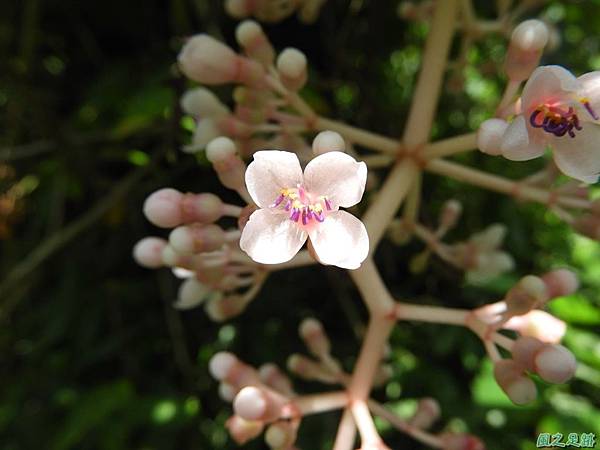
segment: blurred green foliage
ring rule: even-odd
[[[223,427],[231,408],[218,398],[216,385],[207,374],[207,360],[217,351],[227,348],[255,366],[272,360],[283,366],[287,354],[303,350],[295,331],[301,319],[313,314],[324,322],[347,369],[352,367],[361,341],[355,332],[367,318],[362,303],[347,276],[337,269],[312,267],[273,275],[247,313],[225,325],[211,323],[200,309],[181,314],[170,307],[177,286],[168,271],[151,272],[135,266],[130,255],[133,244],[144,235],[162,233],[147,223],[140,212],[144,197],[159,187],[215,192],[236,203],[237,199],[217,184],[210,168],[177,150],[190,136],[190,120],[181,117],[177,101],[187,83],[177,75],[173,62],[184,37],[203,30],[233,43],[234,22],[224,15],[220,0],[130,1],[21,0],[5,3],[0,20],[0,140],[2,193],[16,192],[18,200],[0,225],[2,275],[9,275],[16,267],[27,272],[0,295],[0,442],[3,450],[48,449],[152,450],[234,448]],[[422,248],[417,242],[400,248],[385,244],[377,252],[378,265],[393,294],[419,302],[469,308],[497,298],[521,275],[560,266],[574,267],[582,276],[582,291],[552,303],[549,310],[570,324],[565,341],[581,362],[576,379],[564,386],[539,385],[541,395],[535,404],[526,408],[513,407],[493,381],[490,365],[478,340],[466,330],[428,324],[400,323],[393,333],[391,359],[396,376],[374,395],[405,417],[411,413],[419,396],[434,396],[443,407],[443,424],[480,435],[491,450],[533,449],[537,432],[600,432],[600,246],[575,234],[539,205],[517,204],[506,197],[429,175],[424,180],[423,222],[432,224],[443,201],[453,196],[464,203],[465,215],[451,239],[460,239],[498,220],[509,226],[507,247],[517,260],[517,270],[481,289],[464,285],[460,274],[434,259],[425,275],[410,274],[406,262]],[[323,114],[393,136],[400,136],[419,68],[427,25],[399,20],[395,12],[397,1],[329,0],[315,26],[303,26],[294,18],[265,28],[278,49],[294,45],[307,53],[312,75],[303,95]],[[500,71],[506,40],[500,35],[476,42],[466,55],[466,68],[449,70],[434,132],[435,139],[470,131],[492,114],[505,82]],[[600,3],[595,1],[551,2],[535,11],[553,23],[563,38],[544,58],[544,63],[560,63],[579,73],[600,68]],[[306,450],[330,448],[338,418],[334,413],[305,419],[298,446]],[[511,163],[472,152],[455,158],[461,162],[516,178],[531,173],[541,162]],[[391,448],[422,448],[379,420],[378,424]],[[475,1],[480,16],[493,19],[492,2]],[[31,257],[50,245],[50,259],[32,265]],[[298,382],[298,389],[317,392],[321,386]],[[228,87],[216,89],[225,101],[230,98]],[[259,439],[245,448],[266,448]],[[67,239],[52,248],[55,236]]]

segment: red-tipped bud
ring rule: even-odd
[[[178,58],[181,69],[188,78],[203,84],[221,84],[235,82],[252,85],[263,85],[264,71],[261,65],[254,61],[237,55],[232,49],[208,35],[200,34],[189,39],[181,50]]]
[[[313,318],[307,318],[301,322],[299,329],[299,334],[309,350],[314,356],[321,358],[329,356],[331,349],[331,345],[321,323],[317,320]]]
[[[212,294],[212,291],[205,285],[194,278],[187,278],[181,285],[178,291],[177,301],[172,305],[178,309],[185,310],[193,308],[200,305],[203,302]]]
[[[547,344],[536,353],[534,362],[535,370],[541,378],[550,383],[559,384],[564,383],[573,377],[575,373],[577,365],[576,359],[570,351],[563,346],[555,344]]]
[[[343,138],[339,133],[332,131],[322,131],[317,135],[313,141],[312,145],[313,153],[317,155],[332,151],[336,151],[345,152],[345,142]]]
[[[190,225],[186,225],[175,228],[169,235],[169,243],[179,254],[186,254],[215,251],[221,248],[225,242],[225,232],[218,226],[214,224],[194,224]]]
[[[258,23],[252,20],[246,20],[239,24],[236,30],[236,38],[238,42],[243,48],[245,52],[249,57],[258,61],[265,65],[269,65],[273,63],[275,56],[275,52],[267,37]]]
[[[568,295],[576,292],[579,286],[579,282],[576,274],[568,269],[558,269],[549,272],[543,275],[542,279],[545,284],[548,297],[551,299]]]
[[[549,33],[547,26],[543,22],[533,19],[527,20],[518,25],[513,31],[509,45],[504,67],[509,78],[514,81],[522,81],[528,78],[538,65],[543,50],[548,41]]]
[[[410,420],[410,424],[413,426],[424,430],[430,428],[433,423],[440,417],[441,410],[438,402],[432,398],[429,397],[420,399],[415,413]]]
[[[277,59],[277,69],[280,75],[282,83],[289,89],[295,91],[301,89],[305,84],[307,80],[307,62],[306,57],[300,50],[293,48],[287,48],[281,52]]]
[[[233,440],[239,445],[243,445],[249,441],[259,436],[263,432],[264,424],[260,421],[252,421],[246,420],[236,415],[232,416],[226,421],[225,426]]]
[[[227,187],[234,190],[243,188],[245,184],[245,176],[246,166],[237,153],[235,144],[231,139],[224,137],[219,137],[208,144],[206,151],[207,158],[212,164],[222,184]]]
[[[440,436],[442,440],[443,444],[442,450],[485,450],[485,446],[481,440],[475,436],[469,434],[457,433],[445,433]]]
[[[505,359],[496,362],[494,366],[494,376],[498,384],[512,402],[518,405],[522,405],[532,402],[537,397],[537,390],[535,385],[531,379],[525,375],[521,365],[510,359]]]
[[[293,396],[293,390],[291,381],[278,367],[278,366],[272,363],[263,364],[259,369],[259,374],[260,378],[266,385],[283,394],[289,396]]]
[[[495,156],[501,154],[500,149],[504,133],[508,127],[508,123],[504,120],[496,118],[485,120],[479,127],[477,134],[477,147],[484,153]]]
[[[233,405],[235,413],[246,420],[259,420],[265,422],[270,422],[279,418],[282,409],[286,402],[284,397],[275,395],[273,392],[253,386],[247,386],[240,391],[235,398]]]
[[[147,268],[158,268],[164,266],[162,255],[164,249],[167,243],[164,239],[156,237],[146,237],[136,243],[133,250],[133,259],[140,265]]]

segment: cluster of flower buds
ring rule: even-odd
[[[144,205],[144,213],[150,222],[161,228],[172,228],[167,240],[159,237],[146,237],[136,244],[133,251],[134,258],[141,265],[148,268],[171,267],[176,276],[185,279],[180,286],[177,299],[173,306],[180,309],[189,309],[204,303],[206,311],[210,318],[216,321],[222,321],[241,313],[253,298],[262,281],[261,268],[238,250],[240,231],[236,228],[224,230],[214,222],[226,216],[238,218],[241,212],[240,207],[223,203],[218,196],[208,193],[194,194],[190,193],[184,194],[174,189],[164,188],[155,192],[148,197]],[[240,295],[239,290],[247,290]]]
[[[537,393],[536,386],[527,373],[536,374],[546,382],[556,384],[564,383],[573,377],[576,369],[576,360],[572,353],[566,348],[557,344],[546,343],[533,337],[522,336],[514,342],[511,352],[513,359],[501,359],[494,364],[494,375],[498,384],[510,399],[516,404],[520,405],[529,403],[536,399]]]
[[[225,4],[225,8],[228,14],[234,18],[241,19],[252,16],[263,22],[273,23],[282,21],[297,12],[299,19],[303,22],[309,24],[314,22],[318,17],[321,9],[326,0],[226,0]]]
[[[237,54],[228,46],[205,34],[193,36],[186,42],[179,55],[179,68],[191,80],[207,85],[238,84],[233,91],[234,108],[230,109],[205,87],[194,88],[185,93],[181,100],[182,110],[196,120],[196,127],[191,144],[184,146],[183,150],[192,153],[203,150],[215,138],[225,136],[234,140],[242,155],[248,157],[259,148],[284,148],[298,153],[303,161],[309,159],[310,147],[301,133],[309,129],[305,119],[281,110],[286,106],[287,100],[280,89],[294,92],[302,88],[307,80],[307,59],[299,49],[286,48],[277,55],[260,25],[252,20],[245,20],[239,24],[236,30],[236,39],[244,54]]]

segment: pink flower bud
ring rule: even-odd
[[[238,295],[231,295],[218,299],[211,299],[206,303],[205,310],[210,319],[216,322],[223,322],[239,315],[245,310],[247,303],[243,297]]]
[[[233,404],[233,408],[236,414],[246,420],[259,420],[265,422],[273,421],[279,418],[282,409],[286,402],[284,397],[274,395],[271,391],[252,386],[246,386],[237,395]]]
[[[230,116],[226,116],[218,120],[217,124],[220,134],[224,134],[231,137],[236,138],[245,139],[251,136],[253,131],[252,127],[248,124],[231,115]],[[218,137],[219,136],[214,136],[213,139]]]
[[[512,402],[518,405],[522,405],[532,402],[537,397],[537,390],[535,385],[532,380],[523,373],[523,367],[510,359],[505,359],[496,362],[494,366],[494,376],[498,384]]]
[[[520,316],[512,317],[509,321],[504,324],[504,328],[518,331],[521,335],[526,336],[534,337],[546,343],[556,343],[560,342],[566,331],[566,324],[561,320],[544,311],[535,309],[526,314]]]
[[[179,254],[187,254],[205,252],[209,252],[220,249],[225,242],[225,232],[219,226],[212,224],[194,224],[177,227],[169,234],[169,243]]]
[[[228,14],[232,17],[236,19],[241,19],[249,16],[253,13],[254,9],[255,2],[252,0],[226,0],[225,5],[225,9]]]
[[[181,223],[182,218],[181,209],[181,203],[184,195],[175,189],[165,188],[154,192],[145,200],[143,208],[144,213],[148,220],[157,226],[164,228],[168,228],[176,226]]]
[[[522,81],[528,78],[536,67],[538,66],[541,55],[545,46],[548,41],[549,34],[547,26],[543,22],[533,19],[524,21],[515,28],[511,37],[505,62],[505,69],[509,78],[514,81]]]
[[[300,51],[294,48],[286,48],[278,55],[276,66],[281,78],[282,83],[290,90],[297,91],[303,87],[307,80],[307,63],[306,56]]]
[[[208,193],[195,194],[189,193],[183,197],[181,204],[181,209],[183,213],[182,223],[190,223],[194,222],[207,223],[212,223],[219,219],[223,213],[223,204],[220,198],[214,194]]]
[[[212,377],[217,380],[228,384],[238,391],[242,388],[251,384],[255,384],[259,383],[258,375],[255,369],[239,360],[234,354],[227,352],[219,352],[214,355],[209,362],[209,371]]]
[[[224,401],[229,402],[233,402],[234,399],[238,392],[236,388],[229,384],[224,382],[221,382],[218,389],[219,395]]]
[[[230,110],[220,101],[216,95],[206,88],[198,87],[185,92],[180,101],[182,109],[186,113],[199,118],[204,118],[208,117],[215,118],[225,116],[231,114]]]
[[[575,373],[577,364],[576,359],[570,351],[562,345],[552,344],[547,344],[537,352],[534,361],[536,371],[541,378],[550,383],[559,384],[564,383],[573,377]]]
[[[259,368],[259,376],[263,383],[284,395],[293,396],[293,390],[291,381],[274,363],[267,363]]]
[[[481,440],[475,436],[468,434],[448,433],[444,433],[440,436],[444,444],[443,445],[442,450],[485,450],[485,446]]]
[[[317,155],[332,151],[338,151],[345,152],[345,142],[343,138],[339,133],[332,131],[322,131],[317,135],[313,141],[312,145],[313,153]]]
[[[424,430],[430,428],[433,423],[440,417],[441,410],[439,404],[435,399],[429,397],[420,399],[415,413],[410,420],[410,424],[413,426]]]
[[[224,137],[220,137],[210,142],[207,147],[206,154],[208,159],[212,164],[222,184],[227,187],[234,190],[243,188],[245,185],[245,176],[246,166],[237,153],[235,145],[231,139]]]
[[[525,336],[520,336],[514,343],[512,350],[512,357],[515,362],[531,372],[535,371],[534,363],[535,355],[545,344],[541,341],[533,337]]]
[[[577,291],[579,286],[579,282],[576,274],[568,269],[559,269],[548,272],[541,277],[546,286],[546,290],[550,299],[569,295]]]
[[[293,445],[296,440],[297,434],[297,427],[289,421],[279,421],[269,426],[265,434],[265,441],[269,447],[269,448],[277,450],[289,449],[289,447]]]
[[[209,288],[194,278],[187,278],[181,285],[178,291],[178,296],[176,301],[173,306],[178,309],[185,310],[193,308],[199,305],[210,296],[212,292]]]
[[[545,284],[540,277],[529,275],[522,278],[507,294],[505,300],[507,307],[507,314],[511,316],[514,315],[523,315],[530,311],[535,307],[544,303],[548,298]]]
[[[323,328],[322,324],[317,320],[313,318],[307,318],[301,322],[299,329],[300,336],[312,354],[320,358],[329,356],[331,349],[330,342]]]
[[[189,39],[181,50],[178,59],[182,72],[189,78],[203,84],[221,84],[235,82],[252,85],[262,86],[264,82],[264,70],[261,65],[254,61],[237,55],[232,49],[208,35],[200,34]]]
[[[146,237],[136,243],[133,250],[133,259],[140,265],[147,268],[158,268],[163,266],[162,253],[167,243],[164,239],[156,237]]]
[[[497,118],[493,118],[485,121],[479,127],[477,134],[477,147],[484,153],[495,156],[501,154],[500,147],[502,143],[502,139],[505,132],[508,127],[508,123],[504,120]]]
[[[271,44],[259,24],[252,20],[245,20],[239,24],[236,30],[236,38],[239,44],[243,47],[245,52],[249,57],[258,61],[267,66],[273,63],[275,56],[275,52]]]
[[[239,445],[243,445],[249,441],[259,436],[263,432],[264,424],[260,421],[252,421],[246,420],[236,415],[233,415],[226,421],[225,426],[233,440]]]

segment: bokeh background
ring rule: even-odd
[[[0,447],[5,450],[48,449],[156,450],[236,448],[223,429],[231,408],[217,397],[217,384],[208,376],[207,361],[218,350],[230,350],[255,366],[272,360],[282,366],[290,353],[304,350],[295,330],[302,318],[313,315],[323,321],[347,370],[353,366],[367,314],[347,274],[334,268],[312,267],[274,274],[244,315],[225,324],[213,324],[200,309],[182,313],[171,308],[177,285],[168,270],[151,271],[135,266],[130,253],[135,242],[147,234],[166,234],[147,223],[140,210],[144,197],[165,185],[196,192],[210,191],[240,205],[240,200],[216,183],[212,170],[202,159],[181,153],[179,147],[190,140],[192,120],[181,116],[177,100],[188,84],[177,72],[174,61],[185,36],[205,31],[234,45],[235,22],[224,14],[222,2],[215,0],[130,1],[20,0],[3,2],[0,25]],[[385,242],[377,252],[377,262],[394,295],[421,303],[470,308],[497,299],[522,275],[564,266],[575,268],[584,282],[580,293],[554,301],[548,309],[570,324],[565,342],[581,362],[577,377],[566,386],[548,386],[538,381],[540,399],[530,407],[514,407],[496,386],[481,343],[464,328],[400,322],[392,335],[390,361],[396,371],[392,380],[373,394],[402,414],[409,414],[419,396],[433,396],[441,402],[444,416],[438,425],[481,435],[491,450],[534,449],[537,432],[594,432],[600,438],[600,246],[575,234],[540,205],[516,204],[506,197],[433,176],[425,176],[422,222],[434,225],[441,202],[453,196],[465,203],[465,215],[449,240],[459,240],[495,221],[508,224],[507,247],[518,263],[515,271],[483,287],[466,286],[460,273],[433,259],[424,274],[409,271],[411,258],[423,248],[418,242],[400,248]],[[321,113],[392,136],[401,136],[420,61],[427,23],[402,21],[397,14],[397,0],[329,0],[315,25],[303,25],[294,17],[264,28],[278,50],[293,45],[308,54],[311,78],[302,95]],[[472,130],[493,112],[505,81],[500,70],[506,38],[494,34],[474,44],[461,64],[449,70],[434,132],[436,140]],[[551,2],[530,11],[526,17],[542,14],[562,36],[542,62],[563,64],[578,74],[600,68],[600,5],[598,1]],[[305,450],[330,448],[339,416],[333,412],[304,420],[298,446]],[[456,160],[511,177],[521,177],[540,167],[541,161],[514,164],[472,152]],[[395,449],[423,447],[378,421],[386,441]],[[475,1],[480,16],[494,18],[493,2]],[[296,382],[303,392],[317,392],[322,386]],[[216,90],[224,102],[231,103],[228,86]],[[260,438],[244,448],[267,448]]]

